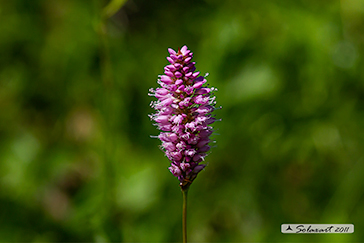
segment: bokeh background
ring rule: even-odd
[[[190,242],[360,242],[364,241],[364,23],[364,0],[261,0],[257,1],[237,0],[158,0],[112,0],[2,0],[0,4],[0,242],[181,242],[181,219],[182,197],[177,181],[168,170],[169,162],[158,147],[160,142],[149,137],[158,133],[147,115],[154,111],[148,105],[153,98],[147,95],[149,87],[157,87],[157,76],[163,73],[169,46],[175,49],[186,44],[194,53],[197,69],[203,73],[209,73],[208,82],[220,90],[216,93],[218,105],[224,107],[215,114],[223,121],[215,123],[217,144],[207,158],[208,166],[198,177],[189,190],[188,229]],[[355,233],[342,235],[289,235],[280,233],[281,223],[351,223],[355,225]]]

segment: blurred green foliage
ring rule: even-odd
[[[364,240],[364,163],[363,159],[364,135],[364,2],[360,0],[296,0],[225,1],[211,0],[162,0],[158,1],[142,0],[117,1],[91,0],[3,0],[0,6],[0,242],[59,242],[63,241],[120,242],[175,242],[181,240],[181,217],[182,197],[177,180],[168,172],[169,161],[158,148],[159,142],[148,136],[159,134],[146,114],[153,112],[149,106],[151,99],[147,94],[150,87],[156,87],[157,74],[162,74],[168,47],[176,49],[186,44],[194,52],[197,69],[204,73],[210,72],[209,83],[218,88],[217,101],[224,108],[215,112],[222,121],[215,124],[217,145],[206,159],[209,165],[193,184],[189,193],[188,228],[190,240],[194,242],[347,242]],[[354,223],[356,233],[344,235],[284,235],[279,232],[281,223]]]

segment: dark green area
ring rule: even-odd
[[[359,242],[364,240],[364,31],[364,4],[362,0],[238,1],[196,0],[129,0],[119,10],[107,9],[117,14],[108,19],[103,18],[102,11],[109,1],[97,0],[13,0],[0,2],[0,242],[177,242],[182,240],[181,224],[182,198],[177,179],[168,172],[169,161],[158,148],[159,141],[148,136],[159,134],[147,116],[154,111],[148,105],[153,98],[147,95],[149,87],[157,87],[156,79],[166,65],[167,47],[178,48],[186,44],[194,53],[197,68],[203,74],[209,72],[208,83],[220,90],[216,93],[218,105],[224,107],[215,114],[223,121],[215,123],[217,145],[206,159],[208,165],[189,189],[188,229],[190,242]],[[285,235],[280,233],[281,223],[351,223],[355,225],[355,234],[338,235]]]

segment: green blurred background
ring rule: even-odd
[[[262,0],[256,1],[238,0],[159,0],[114,0],[111,4],[105,0],[1,0],[0,5],[0,242],[65,242],[69,241],[106,242],[176,242],[181,240],[181,211],[182,197],[177,181],[168,170],[169,162],[158,147],[161,142],[148,136],[159,134],[146,114],[154,112],[148,105],[153,98],[147,95],[149,87],[157,87],[157,76],[163,73],[168,47],[176,49],[186,44],[194,53],[197,69],[203,74],[209,72],[209,83],[220,90],[216,93],[218,104],[224,107],[215,114],[223,121],[215,123],[217,145],[207,158],[208,166],[195,181],[189,191],[188,229],[190,242],[341,242],[364,241],[364,31],[364,0]],[[354,223],[356,233],[343,235],[289,235],[280,233],[281,223]]]

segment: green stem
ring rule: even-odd
[[[183,239],[183,243],[187,243],[187,195],[188,189],[182,189],[183,199],[183,208],[182,221]]]

